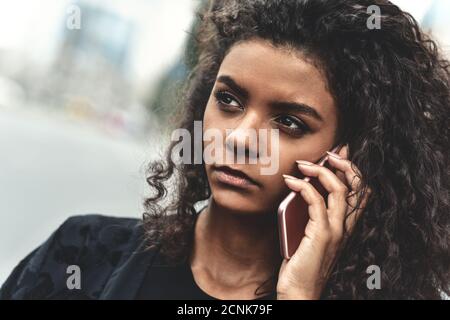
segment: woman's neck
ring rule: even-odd
[[[230,289],[257,287],[276,273],[281,263],[281,257],[279,251],[276,217],[268,214],[262,215],[239,213],[232,212],[216,204],[212,197],[209,204],[198,216],[195,228],[194,244],[191,256],[191,267],[197,282],[202,282],[212,291],[220,291]]]

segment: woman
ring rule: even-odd
[[[170,145],[166,160],[152,163],[147,181],[157,193],[145,201],[146,210],[143,221],[95,216],[74,217],[65,222],[48,240],[20,263],[2,288],[2,299],[32,298],[217,299],[439,299],[449,292],[449,116],[450,107],[449,63],[441,57],[434,42],[421,31],[412,17],[387,1],[344,0],[322,1],[228,0],[212,1],[201,15],[202,24],[196,35],[199,58],[188,80],[180,112],[184,117],[178,125],[194,135],[194,121],[202,121],[203,130],[215,129],[224,134],[223,149],[245,146],[245,158],[260,157],[239,129],[278,129],[279,164],[275,174],[261,175],[261,164],[234,164],[191,160],[179,163],[176,152],[177,140]],[[298,192],[307,203],[309,219],[303,239],[290,260],[280,257],[276,208],[290,191]],[[328,153],[329,168],[317,166],[316,161],[336,145],[344,145],[338,153]],[[69,277],[68,265],[80,266],[81,284]],[[381,273],[376,287],[368,285],[373,266]],[[315,185],[300,178],[305,176],[317,180],[329,195],[324,196]],[[368,6],[378,5],[381,16],[373,16]],[[379,18],[379,28],[369,28],[368,20]],[[168,196],[168,183],[175,186]],[[199,209],[200,201],[206,201],[206,206]],[[212,142],[204,139],[204,149]]]

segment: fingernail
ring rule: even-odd
[[[297,164],[301,165],[305,165],[310,166],[314,164],[308,161],[300,160],[295,161],[297,162]]]
[[[290,175],[283,174],[283,177],[286,179],[296,180],[299,179],[295,177]]]
[[[337,159],[341,159],[343,158],[338,155],[338,154],[328,151],[327,150],[327,154],[332,157]]]

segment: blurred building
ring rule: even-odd
[[[79,4],[82,14],[82,27],[78,29],[69,29],[62,25],[63,31],[61,44],[45,84],[38,93],[40,98],[47,105],[51,105],[57,108],[65,108],[70,112],[82,117],[96,117],[104,119],[112,119],[118,126],[122,120],[120,115],[122,111],[129,111],[135,104],[131,81],[127,72],[129,63],[129,52],[132,45],[133,31],[133,23],[121,16],[102,7],[97,7],[83,2]]]
[[[133,0],[128,3],[120,0],[44,0],[38,5],[30,0],[18,0],[3,7],[0,16],[0,106],[6,107],[57,112],[93,125],[114,130],[118,132],[136,134],[143,138],[161,122],[144,104],[156,85],[156,81],[172,62],[181,48],[186,29],[192,18],[193,0],[175,0],[171,1],[155,0]],[[78,7],[81,14],[81,29],[67,28],[68,10],[72,6]]]

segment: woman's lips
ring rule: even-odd
[[[247,176],[244,173],[225,166],[219,167],[213,167],[213,171],[217,180],[223,183],[237,187],[246,188],[253,186],[257,186],[257,183],[253,181]]]

